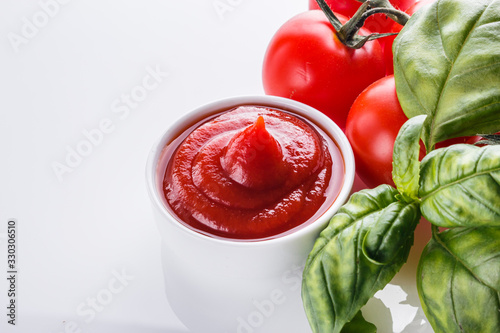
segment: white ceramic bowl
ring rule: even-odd
[[[150,152],[146,172],[148,190],[162,240],[162,259],[167,297],[172,308],[181,321],[193,332],[233,332],[242,333],[265,332],[311,332],[303,309],[300,294],[302,270],[306,259],[319,233],[327,224],[330,218],[348,198],[353,184],[355,173],[353,153],[347,138],[337,125],[325,115],[313,108],[293,100],[269,96],[248,96],[231,98],[210,103],[194,110],[169,127]],[[166,165],[162,158],[162,149],[184,129],[219,110],[229,109],[240,105],[262,105],[288,110],[306,118],[320,127],[333,138],[342,153],[345,169],[344,182],[336,199],[327,211],[313,223],[281,237],[260,241],[236,241],[213,238],[199,233],[184,226],[167,210],[162,188],[162,179]]]

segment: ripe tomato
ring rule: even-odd
[[[392,158],[394,143],[401,127],[408,119],[404,113],[397,98],[394,76],[388,75],[372,84],[363,91],[354,102],[348,115],[345,133],[351,144],[355,157],[357,175],[368,187],[372,188],[382,184],[387,184],[395,186],[392,177]],[[435,149],[449,146],[453,144],[462,143],[470,144],[478,141],[480,137],[460,137],[443,141],[436,144]],[[425,156],[425,147],[421,141],[420,158]]]
[[[333,11],[348,17],[352,17],[361,5],[361,2],[354,0],[327,0],[326,2]],[[365,21],[364,27],[373,32],[389,32],[392,26],[393,22],[390,18],[388,18],[383,14],[374,14]],[[397,9],[405,11],[409,7],[416,1],[414,0],[390,0],[390,3]],[[321,9],[317,3],[316,0],[309,0],[309,9]]]
[[[263,84],[266,94],[290,98],[307,104],[323,112],[332,119],[343,129],[351,105],[359,93],[370,84],[385,75],[385,67],[382,50],[378,41],[367,42],[361,49],[351,49],[340,42],[333,27],[323,12],[319,10],[314,10],[299,14],[282,25],[272,38],[265,54],[263,65]],[[344,22],[348,19],[338,14],[339,19]],[[360,34],[367,33],[365,29]]]
[[[394,77],[390,75],[375,82],[363,91],[354,102],[348,116],[346,126],[346,135],[350,142],[355,156],[357,174],[366,185],[371,188],[384,184],[394,185],[392,178],[392,155],[394,143],[400,128],[407,120],[397,98]]]
[[[395,36],[390,36],[382,38],[383,42],[384,55],[386,63],[387,74],[389,75],[394,73],[393,58],[393,51],[392,49],[393,43],[397,35],[393,35]],[[405,12],[409,15],[413,15],[416,11],[424,6],[432,3],[437,0],[420,0],[409,7]],[[398,33],[402,30],[403,26],[393,21],[391,26],[388,32]]]

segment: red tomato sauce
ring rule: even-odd
[[[215,237],[237,240],[261,240],[275,237],[307,224],[325,212],[336,198],[342,185],[344,176],[344,166],[341,154],[334,141],[317,126],[288,112],[267,107],[241,106],[231,110],[220,113],[186,131],[182,136],[167,146],[164,152],[169,159],[163,179],[163,190],[167,205],[180,222],[199,232]]]

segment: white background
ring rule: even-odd
[[[15,218],[18,222],[18,303],[16,328],[7,325],[7,298],[5,234],[0,245],[0,332],[71,332],[79,328],[84,332],[185,332],[172,313],[164,294],[160,256],[160,240],[153,220],[146,190],[144,172],[147,155],[154,142],[170,124],[183,114],[203,104],[231,96],[262,94],[261,65],[267,44],[275,30],[290,17],[308,8],[306,0],[286,1],[138,0],[0,1],[0,233],[5,233],[8,219]],[[63,172],[59,180],[53,168],[54,162],[67,166],[66,159],[70,150],[86,151],[84,131],[93,132],[105,118],[112,122],[113,132],[104,135],[81,161],[73,160],[73,172]],[[87,303],[92,298],[108,301],[106,291],[116,272],[123,272],[134,279],[94,316],[77,314],[77,309],[89,310]],[[162,72],[161,82],[127,114],[122,95],[138,94],[149,69]],[[217,11],[215,5],[226,4],[226,10]]]
[[[0,321],[0,332],[72,332],[187,332],[171,311],[164,294],[159,235],[153,220],[145,185],[144,168],[150,148],[169,125],[182,115],[203,104],[227,97],[262,94],[261,66],[267,44],[278,27],[291,17],[307,9],[307,0],[178,0],[56,0],[24,1],[2,0],[0,7]],[[15,327],[7,324],[6,238],[7,220],[17,219],[18,231],[17,266],[17,314]],[[92,301],[97,302],[99,311],[91,311]],[[116,275],[126,276],[124,282],[117,279]],[[133,98],[127,107],[126,97]]]

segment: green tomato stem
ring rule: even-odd
[[[324,13],[337,32],[342,28],[342,24],[338,18],[336,16],[325,0],[316,0],[320,8]]]
[[[483,139],[475,143],[475,145],[500,145],[500,135],[498,134],[479,134],[477,135],[483,138]]]
[[[358,35],[359,31],[363,26],[368,17],[375,14],[382,13],[401,25],[405,25],[409,18],[409,15],[394,8],[388,0],[372,0],[358,1],[363,3],[356,12],[354,16],[343,25],[328,5],[325,0],[316,0],[317,4],[324,13],[334,28],[340,41],[349,48],[356,49],[363,47],[366,42],[380,38],[397,34],[395,33],[374,33],[364,36]]]
[[[406,13],[401,11],[394,8],[376,7],[378,8],[373,8],[369,10],[364,14],[366,17],[379,13],[385,14],[394,21],[403,26],[406,24],[410,17],[411,16]]]

